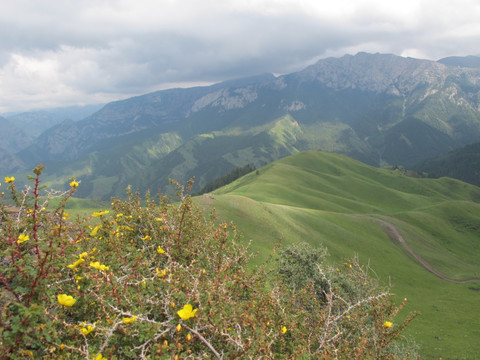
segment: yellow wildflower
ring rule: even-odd
[[[85,261],[83,258],[80,258],[72,264],[71,264],[66,267],[73,269],[74,269],[79,265]]]
[[[99,263],[98,261],[94,262],[90,262],[90,266],[98,270],[103,271],[109,270],[109,267]]]
[[[122,213],[119,213],[117,214],[116,215],[117,218],[124,216]]]
[[[137,318],[137,316],[132,316],[134,317],[127,318],[123,318],[122,320],[124,324],[128,324],[134,322]]]
[[[88,335],[90,333],[95,330],[95,327],[94,327],[90,325],[88,325],[88,326],[80,328],[80,330],[84,335]]]
[[[151,237],[149,235],[145,235],[142,239],[142,240],[147,241],[151,240]]]
[[[18,237],[17,243],[20,244],[29,240],[29,236],[24,234],[20,234]]]
[[[178,324],[176,327],[176,331],[179,332],[183,329],[182,328],[181,324]]]
[[[107,210],[103,211],[97,212],[92,213],[92,217],[99,217],[107,214],[110,212]]]
[[[160,254],[162,254],[166,252],[159,246],[158,245],[157,252]]]
[[[88,256],[88,253],[86,252],[82,252],[84,253],[79,254],[79,258],[82,259]]]
[[[157,268],[156,267],[156,272],[158,277],[163,277],[167,275],[168,269],[160,270]]]
[[[189,333],[188,332],[186,339],[188,340],[186,341],[191,341],[192,337],[193,336]]]
[[[74,180],[69,183],[71,184],[69,184],[71,188],[77,188],[79,184],[76,180]]]
[[[59,294],[57,297],[58,302],[60,305],[69,307],[73,306],[76,301],[72,296],[64,294]]]
[[[13,183],[15,181],[15,177],[11,176],[13,177],[5,177],[5,182],[8,183]]]
[[[107,360],[107,358],[103,357],[101,353],[97,354],[97,355],[93,357],[93,360]]]
[[[286,326],[282,326],[281,330],[282,334],[284,334],[288,331],[287,330]]]
[[[156,218],[155,221],[160,222],[164,221],[163,220],[162,218]]]
[[[96,225],[98,226],[94,226],[96,227],[91,231],[90,236],[96,236],[98,232],[98,231],[101,227],[101,225]]]
[[[131,227],[124,225],[120,225],[118,228],[118,229],[130,231],[134,231],[135,230]]]
[[[389,321],[385,321],[383,325],[384,327],[389,328],[393,326],[393,323]]]
[[[182,310],[177,311],[178,316],[183,320],[187,320],[195,316],[195,312],[196,313],[198,309],[193,309],[192,305],[190,304],[185,304]]]

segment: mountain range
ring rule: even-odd
[[[107,199],[112,196],[121,196],[127,184],[139,190],[166,191],[170,178],[183,182],[194,176],[196,189],[238,167],[247,165],[260,166],[282,157],[308,149],[323,149],[344,154],[370,165],[411,167],[427,159],[480,140],[480,68],[476,67],[474,59],[448,58],[437,61],[406,58],[388,54],[359,54],[323,59],[299,72],[278,76],[267,74],[201,87],[164,90],[108,104],[90,116],[79,121],[65,121],[50,128],[21,147],[8,146],[9,156],[0,165],[3,172],[32,168],[38,163],[46,164],[49,184],[64,186],[73,175],[80,180],[79,196]]]

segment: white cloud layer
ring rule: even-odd
[[[202,84],[266,72],[283,73],[298,70],[320,58],[361,51],[392,53],[399,55],[433,59],[455,55],[479,55],[478,43],[480,39],[480,1],[473,0],[201,0],[0,0],[0,113],[56,106],[105,102],[168,87]]]

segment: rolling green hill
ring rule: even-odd
[[[391,283],[393,292],[399,299],[408,298],[407,311],[420,311],[421,315],[410,326],[407,333],[419,343],[424,358],[472,359],[480,352],[480,311],[478,306],[480,297],[480,188],[448,178],[434,179],[408,177],[404,171],[381,169],[368,166],[344,156],[323,151],[307,151],[279,160],[245,176],[226,186],[195,199],[205,209],[215,208],[220,218],[235,221],[246,242],[251,239],[253,250],[258,252],[257,262],[263,261],[279,241],[283,244],[304,241],[317,246],[324,245],[328,248],[331,260],[340,260],[357,255],[362,263],[370,265],[376,276],[385,283]]]

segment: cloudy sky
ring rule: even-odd
[[[279,74],[296,71],[322,58],[356,53],[360,51],[389,53],[433,60],[452,55],[480,55],[480,1],[474,0],[151,0],[0,0],[0,113],[50,107],[107,102],[170,87],[201,85],[233,78],[268,72]]]

